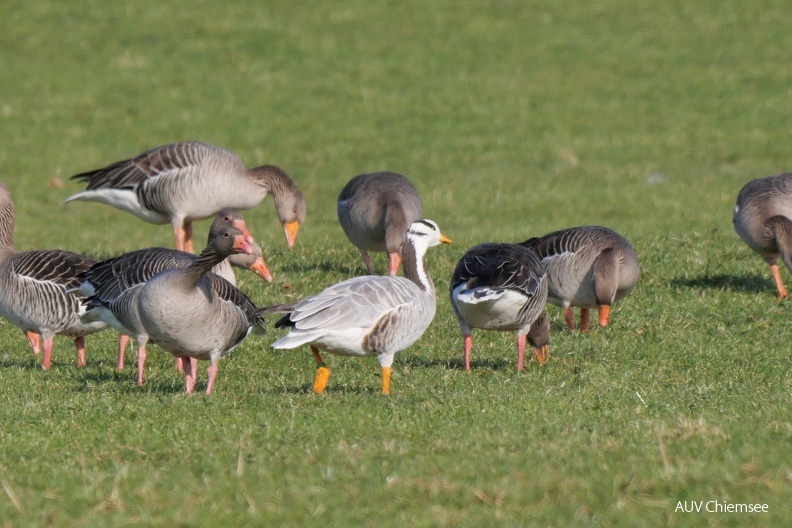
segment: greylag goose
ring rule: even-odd
[[[287,312],[274,326],[290,328],[288,333],[271,344],[275,349],[289,349],[309,344],[317,364],[317,372],[313,387],[314,393],[322,393],[326,388],[330,373],[320,354],[320,350],[343,356],[376,356],[381,368],[383,394],[390,395],[391,366],[396,353],[407,348],[420,338],[434,317],[436,306],[434,285],[425,265],[425,254],[428,248],[452,241],[440,233],[438,225],[431,220],[419,220],[409,225],[402,250],[405,277],[367,275],[349,279],[336,284],[316,295],[296,302],[262,308],[257,313],[261,315],[276,312]]]
[[[786,297],[787,293],[782,281],[777,261],[780,256],[788,269],[792,271],[792,172],[780,175],[752,180],[743,187],[738,195],[733,214],[733,224],[738,235],[748,246],[763,257],[769,266],[777,287],[780,299]]]
[[[54,334],[73,337],[77,351],[77,366],[85,366],[85,351],[84,336],[108,328],[104,322],[92,322],[85,324],[80,321],[80,316],[84,309],[79,298],[68,292],[79,285],[81,273],[85,272],[95,261],[85,256],[67,251],[56,249],[17,252],[13,243],[14,207],[10,191],[4,183],[0,181],[0,315],[25,332],[35,353],[41,349],[40,336],[43,341],[42,369],[51,368]]]
[[[177,249],[193,252],[192,221],[211,217],[224,208],[249,209],[260,203],[268,193],[272,194],[279,219],[284,227],[288,246],[292,248],[298,230],[306,215],[306,204],[303,196],[290,177],[280,168],[268,164],[248,170],[238,156],[220,147],[198,142],[184,142],[153,148],[133,158],[116,162],[103,168],[78,174],[71,178],[87,183],[86,190],[67,197],[65,203],[77,200],[100,202],[124,210],[152,224],[172,223]]]
[[[422,217],[422,201],[412,183],[404,176],[390,172],[380,172],[369,174],[361,174],[350,180],[338,195],[337,212],[340,223],[347,237],[358,249],[370,275],[374,273],[368,251],[387,251],[389,260],[388,270],[390,275],[396,275],[400,266],[402,246],[408,226]]]
[[[574,318],[571,307],[580,307],[580,329],[585,332],[589,330],[589,309],[597,307],[599,311],[599,326],[604,327],[608,325],[611,306],[618,300],[630,293],[639,280],[639,263],[635,251],[626,239],[611,229],[598,226],[583,226],[556,231],[540,237],[530,239],[520,244],[536,251],[540,257],[548,278],[548,302],[563,307],[567,328],[574,329]]]
[[[137,293],[137,304],[138,316],[147,336],[162,348],[183,359],[187,395],[193,392],[195,380],[190,358],[209,360],[207,394],[211,394],[216,377],[218,360],[240,344],[261,320],[255,313],[255,306],[250,299],[226,280],[210,272],[215,265],[234,253],[250,253],[252,250],[242,231],[229,226],[216,235],[199,256],[187,268],[173,268],[162,271],[148,280]],[[259,326],[256,331],[263,332],[263,327]]]
[[[472,345],[471,328],[489,330],[516,331],[518,355],[517,370],[523,370],[525,344],[528,339],[540,364],[544,364],[548,359],[549,324],[544,308],[547,297],[547,279],[540,260],[534,251],[514,244],[485,243],[471,248],[458,261],[450,282],[450,293],[451,303],[458,319],[463,338],[465,369],[470,371],[470,356]]]
[[[87,296],[88,311],[83,315],[83,320],[101,319],[121,333],[117,364],[119,371],[124,368],[125,347],[131,335],[137,343],[137,383],[142,386],[148,337],[137,313],[137,298],[142,285],[157,273],[169,268],[186,268],[197,259],[195,255],[177,250],[161,248],[148,248],[127,253],[95,264],[84,275],[84,281],[78,291]],[[261,254],[261,248],[253,241],[251,254],[234,254],[216,265],[211,271],[235,285],[236,279],[231,266],[250,270],[269,282],[273,279]],[[227,210],[217,215],[209,231],[208,243],[227,226],[236,227],[245,233],[244,220],[239,212]],[[183,368],[182,361],[178,360],[178,367]]]

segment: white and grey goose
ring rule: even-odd
[[[589,331],[589,310],[596,307],[599,311],[599,326],[607,327],[611,308],[614,303],[631,292],[638,282],[640,272],[638,258],[633,248],[625,238],[609,228],[598,226],[580,226],[557,231],[521,243],[537,252],[547,273],[548,285],[548,302],[563,307],[567,328],[574,329],[574,318],[571,307],[581,308],[580,325],[582,331]]]
[[[382,393],[390,394],[391,367],[396,353],[407,348],[420,338],[433,319],[436,308],[435,288],[425,264],[425,255],[428,248],[452,241],[442,234],[436,223],[423,219],[412,223],[408,228],[402,250],[404,277],[368,275],[352,278],[331,286],[318,294],[299,301],[260,309],[257,313],[287,312],[274,326],[289,328],[289,333],[272,343],[275,349],[289,349],[304,345],[310,346],[318,366],[313,388],[316,393],[325,391],[330,373],[320,354],[320,350],[343,356],[372,356],[377,358],[382,372]]]
[[[534,251],[518,245],[503,243],[484,243],[471,248],[458,261],[450,282],[450,293],[451,303],[458,319],[463,338],[465,369],[470,370],[470,355],[473,344],[471,332],[472,328],[487,330],[516,331],[518,355],[517,370],[523,370],[525,343],[530,342],[537,360],[544,365],[548,357],[549,323],[545,309],[547,294],[547,279],[540,260]]]
[[[357,247],[370,275],[374,273],[368,251],[387,251],[389,260],[388,270],[390,275],[396,275],[400,266],[402,245],[409,225],[422,217],[422,201],[416,189],[410,181],[402,175],[391,172],[380,172],[368,174],[361,174],[351,179],[340,192],[337,204],[337,212],[340,224],[349,240]]]
[[[87,270],[95,261],[88,257],[68,251],[52,249],[18,252],[13,243],[14,215],[14,206],[10,191],[4,183],[0,181],[0,315],[24,331],[36,353],[40,351],[39,335],[43,341],[42,369],[51,368],[54,334],[74,337],[77,351],[77,366],[85,366],[85,351],[84,336],[109,327],[103,322],[93,322],[84,325],[79,318],[84,309],[80,299],[68,292],[80,284],[80,274]]]
[[[763,257],[769,266],[777,287],[780,299],[786,297],[787,293],[781,278],[779,266],[777,262],[780,257],[788,269],[792,272],[792,172],[749,181],[739,192],[733,212],[733,222],[735,230],[743,241],[752,249]]]
[[[146,356],[146,345],[149,339],[140,320],[137,307],[138,295],[144,284],[158,272],[172,268],[186,268],[198,259],[195,255],[178,250],[155,247],[133,251],[95,264],[86,272],[79,292],[90,297],[86,300],[88,310],[83,316],[83,321],[101,319],[120,332],[117,368],[121,371],[124,367],[125,347],[131,335],[137,344],[137,383],[142,386]],[[212,272],[224,278],[233,285],[237,285],[232,266],[249,270],[271,283],[272,277],[262,256],[261,247],[248,239],[252,250],[250,255],[244,253],[232,255],[212,268]],[[240,212],[226,209],[218,214],[209,229],[208,243],[226,227],[236,227],[246,233],[245,223]],[[192,366],[195,374],[196,359]],[[178,366],[183,369],[179,358]]]
[[[304,197],[287,173],[275,166],[269,165],[248,169],[237,155],[223,148],[199,142],[183,142],[153,148],[133,158],[116,162],[103,168],[78,174],[71,178],[87,183],[87,189],[66,198],[65,203],[77,200],[99,202],[124,210],[152,224],[172,224],[177,249],[193,252],[192,221],[213,217],[224,208],[248,209],[258,205],[268,194],[272,194],[279,219],[284,228],[288,246],[292,248],[298,230],[306,215],[306,206]]]
[[[147,281],[137,294],[138,300],[137,306],[139,319],[149,339],[175,356],[187,359],[209,360],[207,394],[212,392],[216,376],[218,360],[240,344],[261,320],[255,313],[255,306],[249,298],[226,280],[210,271],[214,266],[232,254],[252,252],[250,246],[241,230],[228,226],[216,235],[199,256],[187,268],[172,268],[159,272]],[[195,381],[191,361],[183,361],[187,394],[193,393]],[[263,332],[263,327],[258,326],[257,331]]]

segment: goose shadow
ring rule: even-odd
[[[464,357],[447,359],[431,358],[424,358],[417,356],[409,356],[411,357],[398,358],[394,364],[398,363],[407,367],[414,368],[443,368],[446,370],[465,370]],[[495,371],[499,371],[507,369],[516,369],[517,359],[516,348],[512,359],[504,358],[494,358],[488,357],[476,358],[474,349],[471,359],[471,370],[481,368]],[[526,348],[526,360],[528,360],[528,351]]]
[[[699,289],[713,289],[720,290],[753,293],[763,293],[771,290],[772,282],[772,278],[761,275],[739,276],[727,274],[718,274],[716,275],[704,275],[699,277],[687,278],[675,278],[670,281],[671,285],[677,287]]]

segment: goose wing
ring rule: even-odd
[[[166,177],[202,164],[209,157],[217,153],[218,148],[207,144],[196,142],[183,142],[153,148],[133,158],[116,162],[100,169],[84,172],[71,177],[87,184],[86,190],[93,190],[106,188],[127,189],[133,189],[149,179]]]
[[[463,256],[458,263],[452,277],[451,286],[451,292],[461,284],[465,283],[468,289],[485,286],[493,290],[502,289],[517,290],[532,298],[540,288],[544,273],[539,259],[535,252],[519,245],[487,243],[474,247]]]

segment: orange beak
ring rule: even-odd
[[[244,234],[240,235],[237,235],[234,240],[233,249],[237,250],[240,253],[244,253],[250,255],[253,251],[249,243],[248,243]]]
[[[549,357],[549,349],[548,345],[544,345],[539,349],[534,349],[534,355],[541,365],[543,365],[548,361]]]
[[[250,270],[261,277],[268,282],[272,282],[272,276],[267,267],[263,258],[260,255],[250,267]]]
[[[285,231],[286,238],[288,247],[291,249],[295,242],[298,230],[299,230],[300,224],[297,220],[292,222],[287,222],[283,224]]]
[[[239,220],[234,222],[233,227],[240,229],[243,233],[246,239],[249,243],[253,243],[254,239],[252,235],[249,231],[246,226],[246,222],[243,220]]]

